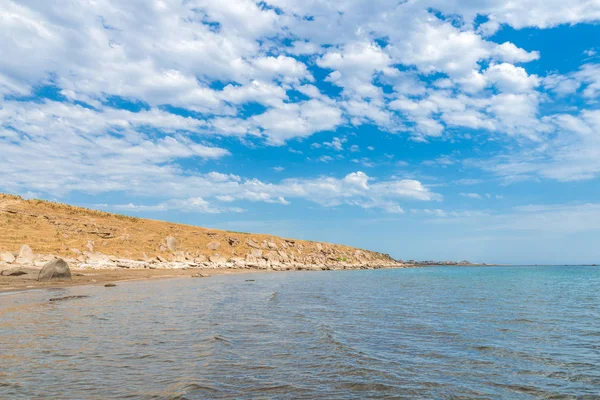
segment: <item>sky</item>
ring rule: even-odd
[[[262,233],[345,244],[388,253],[399,259],[464,260],[504,263],[600,263],[600,0],[407,0],[272,0],[257,2],[246,0],[96,0],[92,1],[0,0],[0,191],[125,214],[229,230]]]

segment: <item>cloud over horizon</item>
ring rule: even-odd
[[[478,215],[489,207],[518,207],[517,202],[546,204],[545,191],[565,202],[593,200],[600,175],[600,61],[597,44],[600,3],[587,1],[487,0],[476,2],[428,0],[415,2],[341,0],[337,2],[286,0],[253,1],[175,0],[129,1],[99,0],[92,3],[0,0],[0,153],[0,190],[68,201],[80,199],[127,212],[150,213],[179,211],[217,216],[251,213],[262,205],[277,213],[310,212],[306,207],[393,216],[451,215],[451,209],[463,209],[460,215]],[[560,186],[570,188],[573,197],[565,196]],[[554,39],[563,36],[570,47]]]

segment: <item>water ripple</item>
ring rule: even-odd
[[[404,270],[271,273],[234,276],[215,276],[208,280],[184,279],[119,284],[118,288],[87,287],[25,292],[2,296],[0,304],[0,398],[23,399],[35,398],[174,399],[232,398],[332,399],[405,398],[485,399],[508,398],[600,398],[600,352],[598,322],[600,318],[600,269],[580,267],[484,268],[435,268]],[[48,298],[77,299],[73,301],[48,302]]]

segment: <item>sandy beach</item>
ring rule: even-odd
[[[65,287],[88,285],[102,285],[127,281],[189,277],[191,279],[205,279],[210,278],[210,276],[248,273],[269,272],[267,271],[244,269],[206,269],[196,268],[194,269],[133,269],[111,270],[82,270],[72,269],[72,279],[59,281],[41,282],[26,277],[26,275],[20,276],[0,276],[0,292],[9,292],[35,289]],[[193,276],[201,274],[206,278]]]

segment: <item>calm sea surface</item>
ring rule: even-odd
[[[394,398],[461,399],[600,398],[600,267],[432,267],[419,269],[272,273],[121,283],[115,288],[83,287],[0,296],[0,398],[105,399],[112,398],[156,399],[253,398],[320,398],[335,399]],[[90,297],[49,303],[51,297],[86,294]]]

